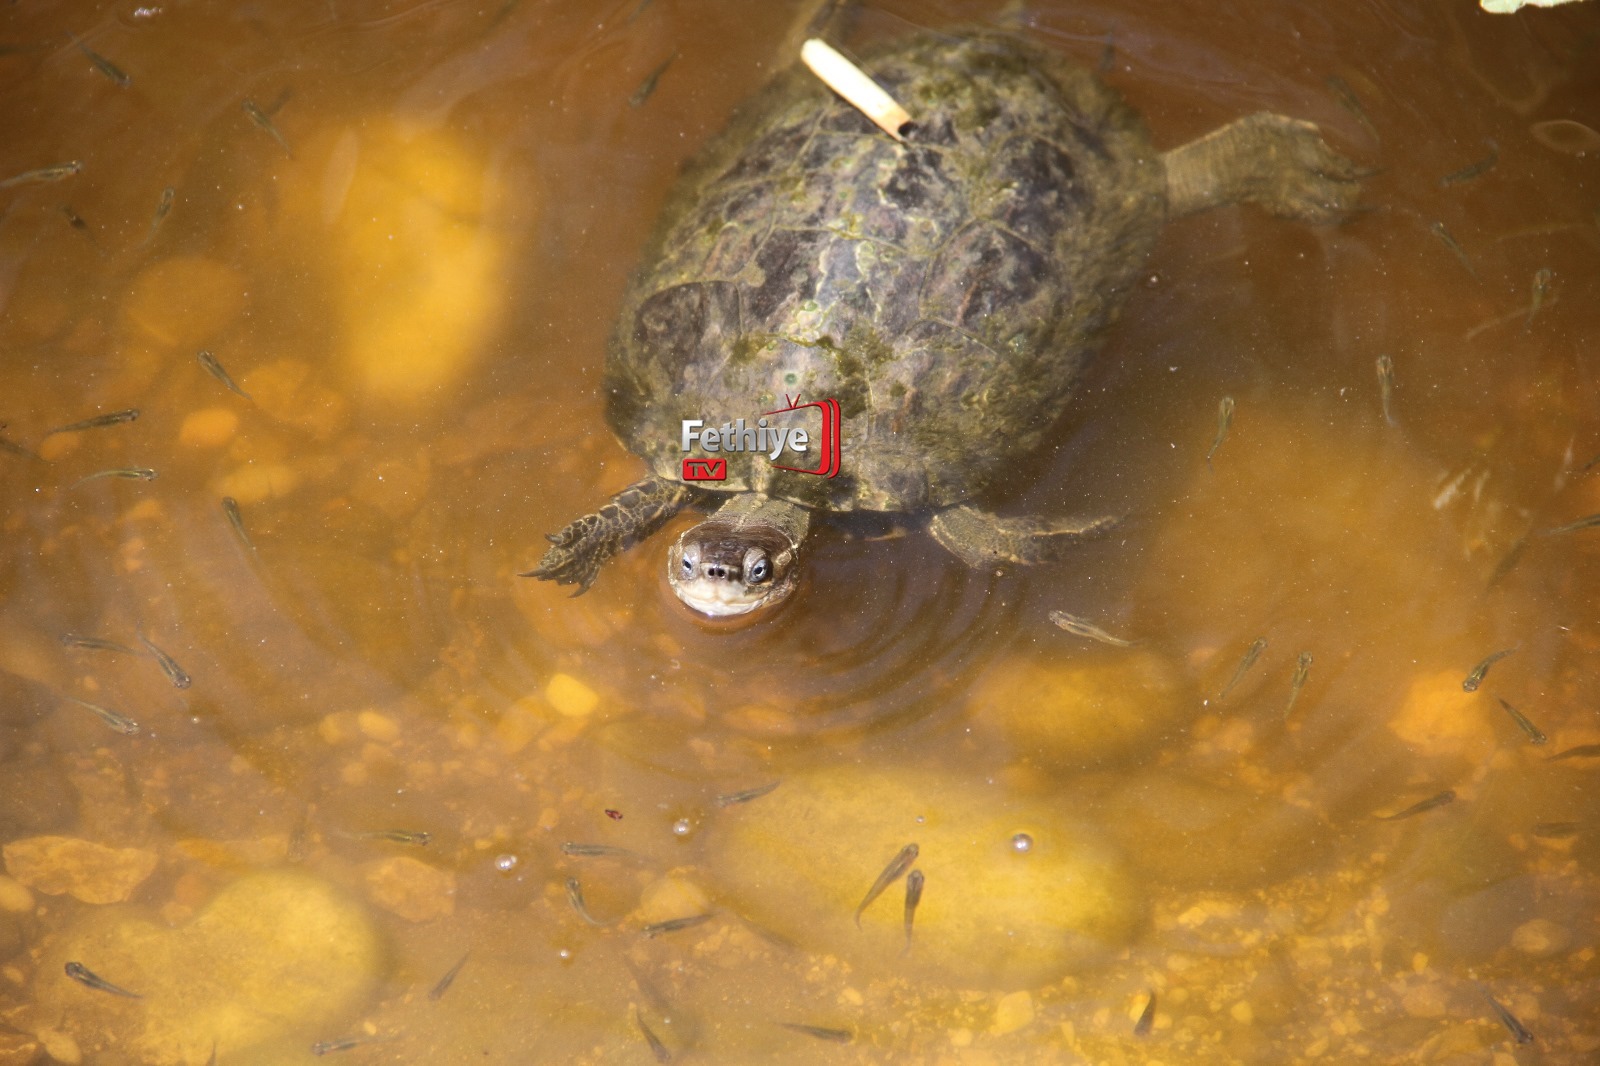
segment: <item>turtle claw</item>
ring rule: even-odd
[[[690,500],[691,492],[680,484],[655,478],[647,478],[624,489],[596,512],[580,516],[555,533],[544,535],[550,545],[536,567],[518,575],[553,581],[560,585],[579,585],[573,596],[583,595],[592,586],[605,562],[663,525]]]

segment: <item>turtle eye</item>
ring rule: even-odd
[[[695,569],[695,561],[686,555],[682,560],[681,564],[683,573],[685,577],[691,577]]]
[[[770,579],[772,570],[770,560],[764,555],[760,555],[749,564],[746,571],[749,584],[762,584]]]

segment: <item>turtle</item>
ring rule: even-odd
[[[980,503],[1051,432],[1132,287],[1165,220],[1219,205],[1252,202],[1281,217],[1313,224],[1335,224],[1354,212],[1365,171],[1327,145],[1315,124],[1266,111],[1247,115],[1166,153],[1156,150],[1140,116],[1091,72],[1014,34],[980,30],[959,34],[922,31],[863,53],[860,66],[910,113],[913,123],[889,135],[797,65],[759,90],[683,169],[625,293],[603,374],[607,420],[623,445],[646,461],[649,474],[557,532],[531,576],[589,589],[602,565],[692,506],[712,512],[669,546],[666,577],[682,602],[707,617],[741,615],[785,601],[797,584],[805,538],[816,516],[867,511],[919,528],[971,567],[1058,561],[1071,543],[1115,521],[998,515]]]

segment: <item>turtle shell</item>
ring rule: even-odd
[[[1062,58],[1006,36],[923,34],[867,54],[860,65],[912,114],[915,127],[898,143],[798,66],[768,86],[689,164],[669,201],[627,295],[607,363],[608,416],[615,433],[661,477],[681,481],[685,456],[726,458],[728,480],[700,488],[762,492],[829,510],[907,511],[955,504],[1003,478],[1016,459],[1034,451],[1064,409],[1084,366],[1133,281],[1165,216],[1164,170],[1139,118],[1113,91]],[[842,419],[842,462],[835,478],[781,470],[763,452],[682,450],[682,420],[721,424],[824,398],[837,399]],[[771,424],[810,427],[810,454],[782,453],[777,464],[816,467],[819,423],[813,411],[768,417]]]

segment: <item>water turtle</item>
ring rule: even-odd
[[[1255,113],[1164,154],[1153,147],[1142,120],[1109,88],[1065,58],[1005,34],[979,32],[961,36],[922,32],[864,55],[861,66],[911,112],[915,124],[898,142],[798,67],[778,78],[739,110],[729,127],[686,166],[626,294],[604,374],[608,422],[624,445],[646,460],[650,474],[556,534],[532,576],[589,589],[604,561],[651,534],[689,504],[716,508],[669,548],[668,579],[684,603],[709,616],[742,614],[784,599],[795,585],[804,538],[816,512],[874,511],[905,515],[970,566],[1039,562],[1108,521],[1002,517],[973,503],[1040,443],[1066,407],[1083,368],[1117,313],[1165,220],[1217,205],[1251,201],[1280,216],[1316,223],[1339,221],[1355,204],[1361,173],[1324,143],[1315,125],[1270,113]],[[836,401],[842,447],[831,469],[813,409],[806,454],[716,448],[685,430],[686,419],[716,429],[743,418],[746,430],[806,420],[773,411],[823,399]],[[686,480],[714,469],[684,460],[726,460],[724,481]]]

